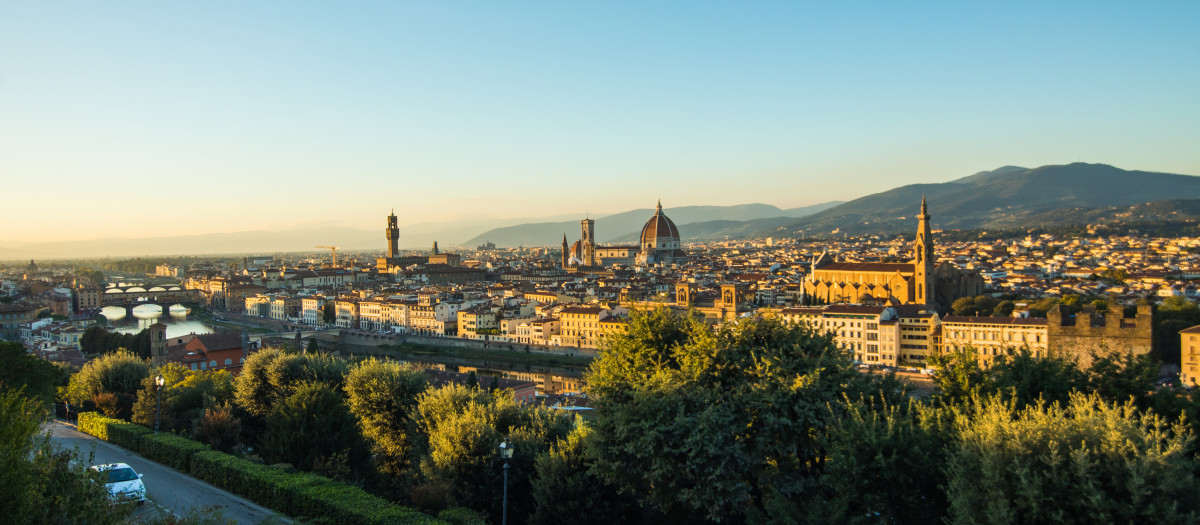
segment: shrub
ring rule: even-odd
[[[232,415],[229,407],[220,407],[206,409],[203,416],[197,420],[194,426],[194,435],[200,441],[209,445],[214,449],[229,452],[235,448],[240,439],[241,427],[240,420]]]
[[[438,519],[446,522],[452,525],[486,525],[486,520],[483,515],[470,509],[462,507],[452,507],[441,512],[437,515]]]
[[[192,455],[210,449],[205,445],[174,434],[161,433],[145,435],[141,439],[141,447],[136,451],[148,458],[183,472],[187,472],[189,467],[189,461]]]
[[[84,412],[79,414],[78,421],[78,429],[82,432],[96,437],[105,441],[109,441],[109,424],[124,424],[124,421],[105,417],[96,412]]]
[[[116,417],[120,411],[119,401],[117,395],[109,392],[101,392],[92,397],[92,401],[101,412],[108,417]]]
[[[151,433],[152,431],[144,426],[122,422],[116,423],[109,422],[107,431],[108,435],[107,441],[124,448],[131,450],[140,452],[141,448],[141,441],[143,436]]]
[[[239,494],[282,513],[306,519],[331,519],[340,524],[364,524],[368,525],[392,523],[435,524],[441,522],[411,509],[397,506],[353,486],[310,474],[297,473],[291,474],[268,466],[254,464],[224,453],[213,451],[195,453],[191,459],[191,474],[217,486]]]

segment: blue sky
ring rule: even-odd
[[[941,182],[1010,163],[1029,167],[1086,160],[1128,168],[1200,175],[1200,2],[820,2],[378,2],[6,2],[0,3],[0,177],[3,181],[0,242],[237,231],[304,223],[328,223],[375,228],[392,207],[406,224],[457,219],[618,212],[663,201],[665,206],[761,202],[787,207],[855,197],[914,182]],[[129,215],[150,219],[130,228]]]

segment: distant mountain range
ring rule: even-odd
[[[843,201],[835,201],[797,208],[781,209],[775,206],[759,203],[729,206],[688,206],[673,208],[664,208],[664,213],[676,223],[686,240],[694,240],[714,235],[711,231],[741,231],[748,227],[755,231],[763,225],[748,226],[744,223],[762,220],[788,224],[799,218],[836,206]],[[492,229],[470,239],[462,244],[472,247],[491,241],[501,247],[558,245],[565,233],[570,243],[580,238],[580,218],[576,220],[528,223]],[[597,239],[602,243],[623,243],[636,241],[642,227],[654,213],[654,209],[638,209],[594,218]],[[689,227],[698,223],[707,225],[700,227]]]
[[[801,208],[782,209],[766,204],[664,208],[664,212],[678,225],[684,241],[827,235],[833,233],[912,233],[922,194],[926,196],[934,229],[998,229],[1097,223],[1109,221],[1200,220],[1200,176],[1122,170],[1105,164],[1076,163],[1033,168],[1006,166],[944,183],[907,185],[845,202],[829,202]],[[255,231],[133,239],[123,238],[0,245],[0,260],[183,254],[262,253],[317,250],[314,245],[337,245],[347,250],[384,248],[383,216],[377,228],[300,227],[277,231]],[[579,238],[579,219],[561,215],[551,219],[483,219],[401,226],[400,246],[425,249],[435,240],[445,247],[462,246],[470,249],[490,241],[501,247],[558,245],[564,232],[571,243]],[[634,243],[653,210],[646,208],[596,218],[596,236],[604,244]],[[481,234],[472,234],[488,227],[494,227]]]
[[[776,229],[765,228],[753,235],[828,234],[835,230],[851,234],[908,232],[914,228],[922,194],[926,196],[934,228],[947,229],[1006,228],[1034,225],[1082,224],[1107,217],[1111,219],[1134,217],[1128,207],[1161,201],[1200,198],[1200,177],[1195,176],[1124,170],[1104,164],[1073,163],[1031,169],[1008,166],[940,184],[913,184],[859,198],[800,219]],[[1184,218],[1190,213],[1188,204],[1181,202],[1165,206],[1177,218]],[[1158,213],[1149,206],[1140,212]]]

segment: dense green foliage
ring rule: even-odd
[[[497,447],[507,437],[516,451],[509,462],[509,511],[512,516],[528,516],[533,510],[530,481],[536,456],[549,450],[551,444],[569,433],[571,424],[569,419],[539,408],[522,407],[517,405],[511,391],[503,390],[494,392],[457,385],[428,390],[418,398],[416,426],[425,440],[420,446],[423,451],[421,471],[428,487],[438,487],[445,491],[445,505],[459,505],[486,512],[495,520],[499,519],[502,502],[494,487],[501,487],[504,461],[498,458]]]
[[[848,355],[835,349],[828,335],[818,335],[803,327],[787,326],[773,320],[747,321],[711,330],[698,318],[678,316],[665,309],[632,315],[626,332],[610,338],[591,371],[590,387],[597,400],[595,469],[604,479],[640,496],[642,503],[677,520],[741,521],[747,519],[782,519],[774,513],[801,496],[819,476],[826,457],[817,429],[826,427],[842,409],[838,407],[848,394],[853,399],[901,399],[902,391],[894,381],[879,381],[855,370]]]
[[[269,463],[288,463],[304,470],[316,470],[342,478],[348,478],[356,473],[367,459],[367,451],[352,415],[340,395],[325,383],[306,382],[298,385],[293,393],[277,405],[267,417],[261,453]]]
[[[67,369],[39,358],[27,352],[22,344],[9,341],[0,341],[0,388],[22,391],[25,396],[34,398],[48,406],[53,402],[58,387],[66,384],[69,376]]]
[[[115,396],[118,403],[118,416],[128,417],[143,380],[149,377],[149,366],[145,361],[130,353],[122,351],[104,355],[91,360],[70,378],[64,397],[68,401],[75,405],[85,407],[99,395],[108,394]]]
[[[393,362],[369,360],[359,363],[350,369],[345,382],[345,388],[349,409],[357,421],[363,435],[371,445],[379,470],[400,479],[406,478],[410,464],[415,458],[413,443],[416,431],[414,418],[411,417],[416,408],[418,396],[426,390],[428,381],[424,373],[412,367]]]
[[[320,523],[432,522],[405,505],[454,523],[500,522],[504,468],[508,464],[508,519],[515,523],[991,523],[1196,522],[1198,508],[1194,435],[1200,423],[1200,394],[1157,385],[1157,363],[1152,357],[1111,354],[1092,356],[1086,369],[1067,357],[1016,350],[985,364],[968,350],[934,358],[936,395],[914,399],[892,376],[862,373],[829,336],[768,319],[742,319],[713,329],[697,318],[663,309],[633,312],[624,330],[607,338],[587,377],[593,410],[586,421],[536,406],[518,406],[511,391],[494,389],[486,376],[472,384],[431,386],[425,374],[404,364],[373,360],[352,363],[324,355],[266,349],[251,356],[238,378],[168,366],[140,376],[134,419],[147,424],[155,390],[148,378],[161,373],[165,435],[86,413],[80,426],[285,513]],[[984,315],[1012,306],[973,298],[969,307]],[[507,439],[517,453],[507,462],[498,456],[497,444]],[[181,437],[191,434],[232,453],[223,454]],[[1067,297],[1062,305],[1079,308],[1090,298]]]
[[[952,523],[1193,523],[1200,518],[1200,488],[1193,473],[1197,462],[1187,454],[1194,438],[1181,424],[1171,425],[1157,415],[1141,413],[1131,403],[1117,404],[1076,393],[1064,404],[1040,404],[1021,409],[996,398],[974,402],[956,413],[959,438],[951,450],[946,489]]]
[[[101,326],[93,325],[86,330],[80,339],[81,350],[86,354],[94,355],[114,352],[120,350],[127,350],[144,359],[150,359],[150,333],[147,329],[134,334],[125,334],[109,330]]]
[[[233,377],[228,371],[193,371],[178,363],[169,363],[143,379],[132,412],[131,421],[149,427],[154,427],[157,419],[161,431],[186,433],[191,431],[207,409],[223,406],[233,401],[235,388]],[[161,388],[155,385],[155,376],[161,376],[165,382]]]
[[[66,450],[53,447],[47,434],[39,434],[39,429],[47,416],[41,402],[23,396],[18,390],[0,389],[0,473],[0,515],[5,523],[17,524],[72,523],[101,525],[124,523],[131,510],[128,505],[112,505],[103,484],[97,482],[99,475],[87,469],[91,462],[91,457],[80,458],[76,450]]]
[[[1180,297],[1167,297],[1155,310],[1153,319],[1156,354],[1165,362],[1179,364],[1181,343],[1179,331],[1193,326],[1200,325],[1200,307],[1196,303]]]
[[[341,389],[350,367],[345,361],[324,354],[296,354],[277,349],[264,349],[247,358],[236,386],[236,402],[245,410],[254,416],[265,417],[273,410],[274,406],[291,395],[300,384],[320,381],[336,391]]]
[[[592,429],[583,422],[579,422],[574,430],[564,439],[555,444],[547,454],[540,455],[535,462],[536,474],[531,487],[532,495],[535,501],[535,510],[528,522],[538,525],[554,525],[564,523],[576,523],[580,525],[617,523],[624,522],[626,517],[638,513],[635,498],[621,494],[617,486],[607,482],[592,471],[591,466],[595,462],[588,444]]]

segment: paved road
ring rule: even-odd
[[[67,448],[78,448],[85,461],[88,453],[94,450],[93,464],[124,462],[143,475],[148,497],[154,503],[178,515],[184,515],[194,508],[212,506],[222,509],[224,517],[236,520],[239,524],[278,523],[291,523],[287,519],[276,513],[245,499],[142,457],[132,452],[78,431],[72,427],[57,421],[52,421],[43,427],[51,431],[51,438],[55,445]],[[138,514],[148,511],[140,510]]]

